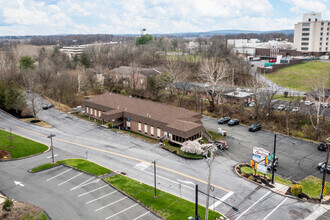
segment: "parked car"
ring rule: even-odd
[[[46,110],[51,108],[55,106],[52,104],[46,104],[41,107],[45,110]]]
[[[325,143],[320,143],[318,146],[318,150],[325,151],[327,151],[328,147],[329,146]]]
[[[288,106],[287,105],[284,109],[284,111],[290,111],[290,107]]]
[[[248,106],[249,107],[254,107],[256,105],[255,102],[250,102]]]
[[[305,101],[305,103],[304,101],[305,105],[309,106],[315,104],[313,102],[309,101]]]
[[[285,109],[285,105],[281,104],[276,108],[279,110],[284,110]]]
[[[230,121],[230,117],[223,117],[218,120],[218,124],[224,124],[229,122]]]
[[[261,125],[259,124],[252,124],[249,128],[248,130],[252,132],[257,132],[255,131],[261,130]]]
[[[224,150],[228,149],[228,145],[227,141],[221,140],[217,140],[212,143],[220,149],[220,150]]]
[[[292,112],[299,112],[300,111],[300,107],[294,107],[292,110]]]
[[[328,102],[324,102],[323,104],[322,102],[322,107],[325,108],[329,108],[330,106]]]
[[[239,120],[237,119],[233,119],[229,121],[228,124],[230,126],[238,125],[239,124]]]
[[[317,167],[322,173],[324,172],[325,168],[325,162],[322,162],[318,164]],[[330,165],[328,162],[327,169],[327,173],[330,173]]]

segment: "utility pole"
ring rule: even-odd
[[[323,191],[325,186],[325,182],[327,170],[328,162],[329,155],[330,145],[329,147],[330,142],[330,138],[328,138],[328,146],[327,151],[326,160],[323,172],[322,186],[321,188],[320,199],[320,203],[322,200],[324,195]]]
[[[154,198],[157,198],[157,193],[156,190],[157,192],[156,183],[156,161],[152,162],[154,163]]]
[[[196,184],[195,187],[195,220],[198,220],[199,219],[198,210],[198,184]]]
[[[51,134],[47,137],[51,139],[51,144],[52,158],[52,162],[54,165],[54,156],[53,147],[52,138],[56,136],[53,134]]]
[[[275,162],[276,156],[275,158],[276,150],[276,133],[274,136],[274,149],[273,153],[272,168],[272,184],[274,184],[274,168]]]
[[[213,153],[216,149],[217,148],[212,145],[204,152],[204,156],[206,157],[206,162],[209,168],[208,178],[207,193],[206,205],[205,216],[205,220],[209,219],[208,218],[209,206],[209,197],[210,193],[211,179],[212,168],[212,164],[214,160],[214,153]],[[210,158],[209,156],[210,153]]]

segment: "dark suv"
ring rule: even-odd
[[[320,143],[318,146],[318,150],[323,151],[327,151],[328,147],[329,146],[325,143]]]
[[[261,125],[259,124],[253,124],[249,127],[249,131],[254,132],[259,131],[257,130],[261,130]]]
[[[224,124],[229,122],[230,121],[230,117],[223,117],[218,120],[218,124]]]
[[[239,120],[237,119],[233,119],[229,121],[228,124],[230,126],[238,125],[239,124]]]

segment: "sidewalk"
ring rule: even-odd
[[[275,187],[270,189],[275,192],[280,194],[285,195],[287,191],[289,188],[290,187],[279,183],[275,183],[274,186]]]

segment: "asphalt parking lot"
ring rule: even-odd
[[[77,208],[77,211],[82,219],[121,219],[138,220],[160,219],[160,218],[133,200],[100,179],[96,177],[65,166],[60,166],[39,172],[34,175],[39,179],[40,183],[44,183],[48,187],[54,189],[57,193],[56,197],[62,197],[66,200],[70,200],[72,204],[72,207]],[[74,217],[69,215],[67,219],[71,219]]]

